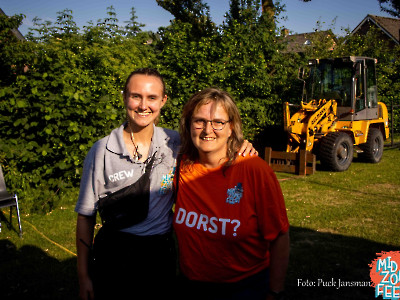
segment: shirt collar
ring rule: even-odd
[[[107,150],[120,155],[126,156],[130,156],[128,152],[124,143],[123,134],[124,128],[126,127],[127,121],[119,127],[113,130],[110,134],[106,146]],[[153,123],[153,134],[152,141],[150,147],[149,156],[153,155],[157,151],[159,156],[161,154],[160,148],[167,144],[167,143],[170,138],[164,131],[162,127],[156,127]]]

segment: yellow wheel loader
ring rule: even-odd
[[[303,149],[315,154],[325,168],[334,171],[343,171],[347,170],[353,159],[354,150],[358,152],[358,156],[369,162],[376,163],[380,161],[383,153],[383,142],[389,137],[388,112],[385,104],[377,101],[377,90],[375,66],[376,59],[365,57],[350,56],[341,58],[327,59],[318,59],[310,60],[308,66],[299,70],[299,78],[304,82],[302,100],[299,106],[284,102],[284,128],[288,135],[288,140],[286,152],[298,152]],[[292,114],[293,109],[297,110]]]

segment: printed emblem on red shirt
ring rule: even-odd
[[[242,198],[243,194],[243,190],[242,183],[238,183],[235,187],[227,190],[227,196],[228,194],[226,201],[227,203],[232,204],[240,203],[240,199]]]

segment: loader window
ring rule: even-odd
[[[352,67],[347,63],[339,62],[331,60],[321,62],[317,65],[314,65],[311,71],[311,76],[306,81],[306,89],[307,101],[314,99],[318,100],[323,99],[329,100],[332,99],[336,100],[339,106],[351,106],[351,97]]]
[[[377,103],[377,89],[375,73],[375,64],[373,60],[372,60],[367,59],[366,62],[367,67],[366,71],[367,89],[367,107],[370,108],[375,108],[378,106]]]
[[[356,71],[357,69],[355,76],[355,110],[358,111],[363,110],[365,107],[365,83],[364,78],[365,78],[364,74],[365,72],[364,65],[362,61],[358,61],[356,67]]]

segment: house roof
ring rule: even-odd
[[[25,38],[18,29],[19,28],[13,28],[15,29],[11,29],[11,31],[14,35],[17,38],[22,41],[26,40],[25,39]],[[0,14],[2,15],[6,15],[2,9],[0,7]]]
[[[382,30],[384,34],[385,34],[397,44],[399,44],[400,40],[400,19],[394,18],[383,17],[374,15],[367,15],[352,32],[352,34],[353,34],[359,31],[366,25],[374,24],[375,25]]]
[[[332,32],[328,30],[329,31],[319,31],[306,33],[294,34],[284,36],[284,40],[287,41],[287,51],[290,52],[304,52],[306,48],[306,47],[310,47],[312,46],[312,42],[315,37],[319,35],[321,37],[325,38],[329,38],[333,36]],[[335,43],[334,39],[332,37],[333,43]]]

